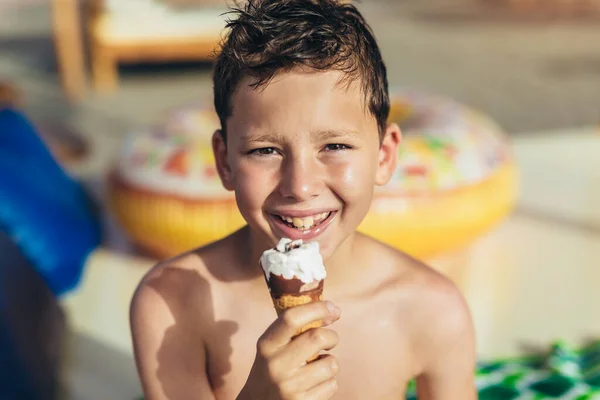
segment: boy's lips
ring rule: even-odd
[[[285,237],[294,240],[301,239],[306,240],[310,240],[323,233],[329,226],[337,214],[337,210],[310,210],[312,211],[268,213],[268,220],[274,231],[278,236]],[[293,218],[294,222],[299,223],[296,219],[300,219],[304,221],[308,221],[312,220],[314,225],[310,228],[306,229],[299,229],[293,226],[295,224],[285,221]]]

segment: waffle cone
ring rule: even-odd
[[[277,297],[272,296],[273,303],[278,316],[282,314],[286,309],[322,300],[323,287],[321,285],[318,290],[311,290],[310,295],[296,294],[284,294]],[[306,325],[296,332],[295,337],[310,329],[322,327],[322,321],[317,321]],[[307,363],[314,361],[319,357],[319,353],[306,360]]]
[[[287,309],[297,306],[310,303],[314,301],[318,301],[322,300],[322,289],[316,297],[313,291],[310,296],[306,295],[296,294],[288,294],[280,296],[277,298],[274,297],[272,298],[274,306],[278,316],[282,313]],[[317,328],[322,326],[322,321],[316,321],[303,327],[295,334],[298,335],[312,328]]]

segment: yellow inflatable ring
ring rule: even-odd
[[[418,258],[431,256],[467,243],[502,220],[512,209],[516,196],[516,174],[506,139],[498,127],[485,116],[449,100],[415,92],[398,91],[393,93],[390,120],[398,123],[403,130],[404,138],[399,154],[397,171],[389,184],[377,190],[371,211],[358,229]],[[233,195],[222,188],[215,169],[210,139],[219,122],[212,108],[192,105],[168,112],[159,125],[149,131],[131,135],[125,142],[109,181],[110,203],[117,219],[134,243],[160,258],[172,256],[215,240],[241,227],[244,222],[236,207]]]
[[[127,137],[108,180],[109,203],[117,220],[135,245],[158,258],[167,258],[213,241],[243,226],[244,221],[238,211],[233,195],[222,188],[214,163],[211,142],[212,133],[221,126],[213,109],[200,104],[187,106],[167,112],[158,124],[148,131],[135,132]]]
[[[419,258],[426,258],[467,244],[493,227],[507,216],[515,205],[517,194],[517,175],[507,138],[496,124],[481,113],[445,98],[418,92],[397,90],[391,94],[391,103],[390,121],[399,123],[403,133],[396,171],[390,183],[377,191],[370,211],[359,230]]]

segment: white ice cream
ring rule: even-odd
[[[277,275],[287,279],[297,278],[306,284],[325,279],[326,273],[318,242],[309,242],[305,243],[301,240],[293,241],[287,238],[282,238],[275,249],[270,249],[264,252],[260,259],[261,265],[268,280],[271,274]]]

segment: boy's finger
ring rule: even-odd
[[[297,373],[287,381],[284,384],[281,389],[290,393],[300,393],[305,392],[324,382],[329,380],[337,375],[339,371],[339,366],[337,360],[332,355],[323,355],[318,360],[308,364],[299,369]]]
[[[301,328],[316,321],[329,320],[338,318],[340,313],[338,308],[329,302],[319,301],[291,308],[287,310],[268,328],[259,341],[259,351],[266,353],[274,352],[289,342]]]
[[[326,400],[330,399],[334,396],[337,391],[338,387],[337,380],[334,377],[320,384],[305,392],[301,398],[309,399],[322,400]]]
[[[330,350],[338,344],[339,340],[338,334],[334,331],[324,328],[315,328],[307,331],[298,336],[277,355],[282,359],[284,364],[294,368],[301,366],[308,360],[312,358],[323,350]]]

